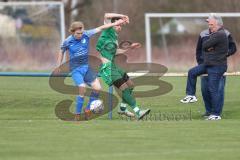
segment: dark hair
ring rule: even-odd
[[[122,18],[118,17],[113,17],[115,18],[111,18],[111,23],[113,23],[118,20]]]

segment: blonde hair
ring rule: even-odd
[[[70,26],[70,27],[68,31],[71,33],[74,33],[76,31],[74,30],[80,29],[84,29],[84,26],[82,22],[80,21],[77,21],[73,22]]]

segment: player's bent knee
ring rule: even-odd
[[[93,87],[93,90],[98,93],[99,92],[102,90],[101,86],[95,86],[97,87]]]
[[[114,86],[122,90],[124,88],[128,88],[127,80],[128,82],[128,80],[124,78],[126,77],[122,77],[122,78],[115,80],[113,83]]]
[[[86,91],[86,86],[84,85],[79,85],[79,94],[80,96],[84,96],[84,95]]]
[[[118,88],[122,91],[126,89],[130,87],[126,84],[128,83],[124,83]]]
[[[188,72],[188,76],[195,76],[195,74],[193,70],[194,69],[190,69]]]
[[[135,87],[133,81],[129,79],[127,82],[126,82],[129,88],[134,88]]]
[[[102,89],[100,82],[97,78],[92,84],[92,89],[96,91],[96,92],[100,92]]]

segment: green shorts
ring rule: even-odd
[[[104,82],[110,86],[111,85],[117,80],[118,80],[124,77],[125,74],[126,76],[126,72],[119,67],[115,64],[111,62],[107,62],[109,63],[102,64],[99,70],[99,73],[101,77],[104,81]]]

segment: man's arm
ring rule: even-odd
[[[227,54],[227,58],[228,57],[236,53],[237,49],[236,44],[233,39],[233,36],[232,38],[231,33],[228,37],[229,45],[229,49]]]
[[[126,19],[129,24],[129,17],[126,15],[114,13],[105,13],[104,17],[104,21],[107,22],[113,18],[117,18]]]
[[[55,68],[54,72],[55,74],[56,72],[56,74],[61,72],[60,67],[61,64],[63,60],[64,54],[61,49],[57,54],[56,70]]]
[[[126,22],[126,20],[120,19],[118,20],[113,23],[111,23],[105,24],[96,28],[96,33],[100,32],[105,29],[115,26],[125,24]]]
[[[57,64],[56,64],[58,68],[60,66],[63,60],[64,54],[65,53],[62,53],[61,49],[57,54]]]
[[[126,15],[114,13],[105,13],[104,18],[112,18],[117,17],[121,18],[128,17]]]
[[[114,26],[121,25],[128,23],[129,23],[129,19],[128,16],[122,14],[112,13],[105,13],[104,18],[104,22],[108,22],[106,21],[110,20],[110,23],[105,23],[105,24],[101,26],[96,28],[97,30],[97,32],[101,32],[103,30]],[[113,23],[111,23],[111,19],[114,18],[122,18],[118,20]]]
[[[210,35],[209,39],[203,42],[202,46],[203,50],[208,51],[209,51],[209,49],[213,48],[221,39],[221,37],[222,39],[221,34],[218,33],[220,32],[216,32],[214,33],[211,35]]]
[[[109,19],[109,23],[103,23],[105,24],[94,29],[86,31],[88,36],[90,37],[95,34],[101,32],[101,31],[109,28],[115,26],[120,25],[124,25],[128,23],[129,23],[129,19],[128,16],[120,14],[112,13],[106,13],[104,16],[104,22],[108,21],[106,20]],[[111,18],[115,18],[117,17],[121,18],[112,23],[111,20]]]
[[[202,50],[202,38],[203,37],[199,36],[196,49],[196,60],[198,64],[201,64],[203,60],[202,59],[202,53],[203,55]]]

